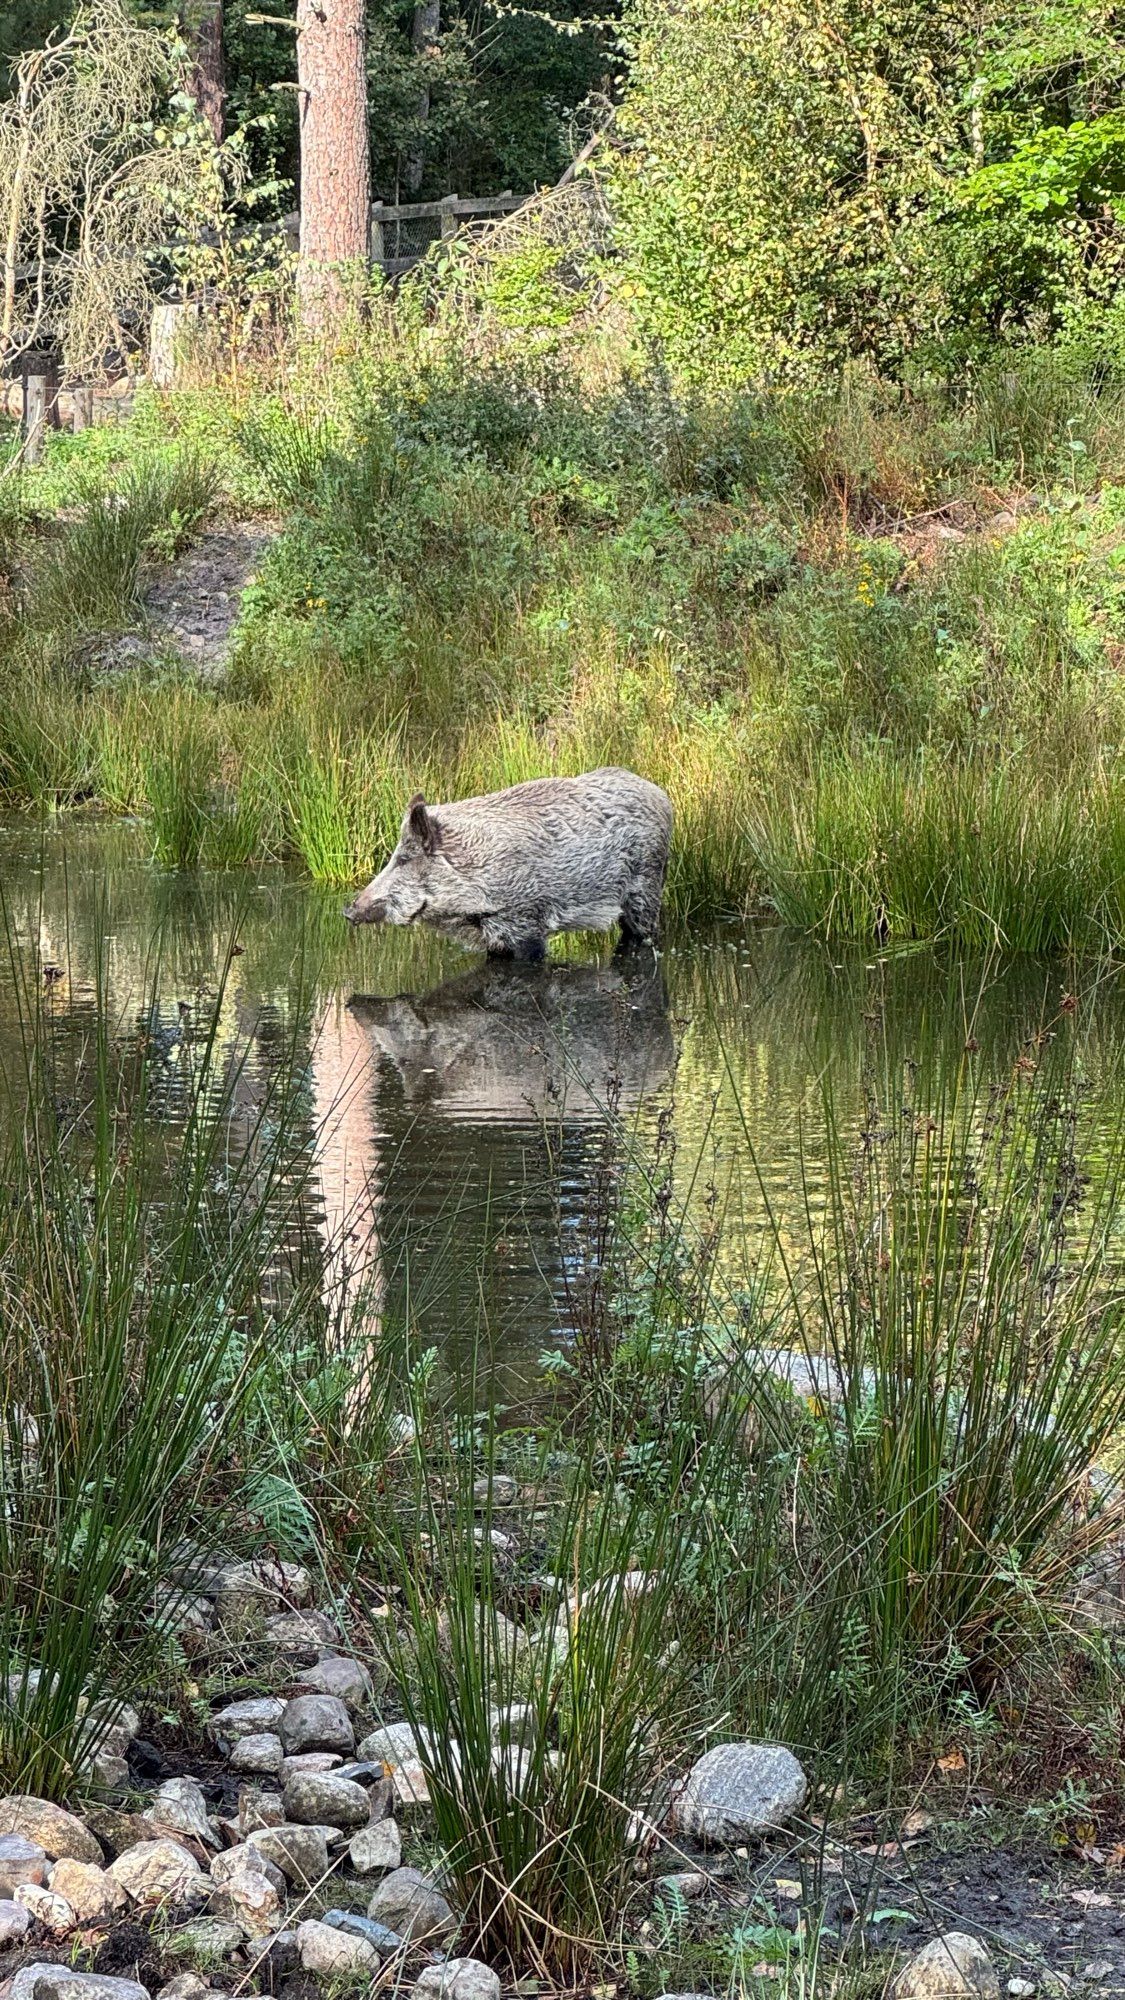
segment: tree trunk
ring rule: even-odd
[[[340,266],[366,260],[370,195],[365,64],[365,0],[297,0],[298,103],[300,142],[300,229],[298,282],[302,321],[313,330],[338,313],[344,298]]]
[[[225,101],[225,80],[223,42],[223,0],[198,0],[189,17],[189,31],[195,55],[190,87],[201,115],[209,123],[216,145],[221,144],[224,136]]]
[[[418,0],[413,10],[412,43],[415,56],[425,56],[436,43],[440,34],[441,18],[441,0]],[[415,111],[423,131],[407,159],[405,179],[409,194],[416,195],[422,183],[425,165],[424,130],[430,113],[430,92],[427,84],[421,94]]]

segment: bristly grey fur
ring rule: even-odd
[[[576,777],[535,779],[490,795],[429,807],[420,793],[409,802],[395,854],[345,911],[349,922],[424,923],[470,948],[498,956],[541,958],[549,935],[570,930],[607,929],[619,922],[624,940],[650,940],[657,931],[672,828],[671,802],[659,787],[627,770],[609,767]]]

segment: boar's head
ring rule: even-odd
[[[487,913],[470,873],[458,865],[453,848],[420,792],[412,798],[402,823],[399,841],[389,861],[344,911],[349,923],[384,923],[401,926],[423,921],[442,926],[471,923]]]

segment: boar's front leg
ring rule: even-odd
[[[527,962],[540,962],[546,957],[546,931],[531,918],[519,921],[494,917],[482,924],[482,933],[488,955],[493,958],[510,958]]]

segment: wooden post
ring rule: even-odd
[[[72,412],[72,430],[77,433],[93,425],[94,390],[92,384],[75,384],[71,390]]]
[[[451,239],[457,234],[457,222],[453,204],[457,201],[458,197],[454,195],[450,195],[442,199],[440,225],[441,237],[443,241]]]
[[[382,270],[385,262],[383,211],[384,205],[380,200],[371,205],[369,228],[369,255],[372,265]]]
[[[192,336],[199,321],[199,305],[194,303],[158,302],[153,309],[150,327],[149,354],[149,371],[152,382],[157,388],[167,389],[174,387],[190,357]]]
[[[24,461],[29,464],[39,463],[43,454],[46,429],[58,420],[55,406],[58,382],[57,365],[52,355],[42,353],[27,356],[24,365]]]

